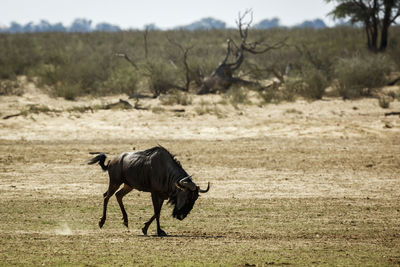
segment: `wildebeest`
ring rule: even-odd
[[[157,146],[146,150],[134,152],[124,152],[114,158],[105,165],[106,156],[103,152],[90,160],[87,164],[94,164],[98,162],[103,171],[108,171],[109,177],[109,185],[108,189],[104,194],[103,215],[98,223],[101,229],[106,220],[107,205],[110,198],[123,183],[123,187],[116,193],[116,197],[123,215],[124,226],[128,227],[128,217],[121,199],[133,189],[146,192],[150,191],[154,209],[154,215],[147,221],[142,229],[143,234],[147,235],[148,228],[155,218],[157,222],[157,232],[158,236],[166,236],[166,234],[160,227],[159,218],[162,205],[165,199],[174,206],[172,216],[180,220],[184,219],[192,209],[200,193],[207,193],[211,185],[208,183],[207,189],[203,190],[193,182],[191,178],[172,154],[162,146]]]

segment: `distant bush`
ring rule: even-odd
[[[289,101],[287,102],[295,101],[297,94],[298,96],[298,91],[302,88],[303,84],[302,80],[297,78],[291,78],[286,80],[285,84],[274,83],[268,87],[262,88],[259,92],[260,97],[262,98],[264,102],[268,104],[270,103],[277,104],[283,101]]]
[[[248,93],[243,87],[239,86],[232,86],[225,94],[225,96],[229,101],[235,108],[238,108],[238,104],[249,104],[251,103],[248,97]]]
[[[173,93],[171,93],[161,98],[160,99],[161,104],[164,105],[174,105],[176,104],[185,106],[188,105],[192,104],[192,98],[186,93],[181,92],[176,90],[174,90]]]
[[[383,95],[379,97],[378,102],[380,107],[386,109],[390,107],[390,102],[391,104],[392,98],[389,96],[383,96]]]
[[[194,31],[148,31],[146,50],[142,31],[70,33],[0,34],[0,80],[15,80],[18,75],[37,77],[40,85],[47,85],[52,94],[72,99],[84,95],[104,95],[126,93],[131,96],[138,90],[147,90],[155,96],[172,92],[176,89],[194,91],[201,85],[203,77],[211,74],[226,56],[226,41],[229,37],[237,41],[238,33],[235,29]],[[382,85],[382,79],[388,71],[388,62],[393,62],[398,72],[400,68],[400,27],[392,27],[390,34],[391,38],[386,57],[368,54],[364,41],[364,33],[362,29],[347,27],[320,30],[283,28],[266,30],[249,30],[250,43],[262,40],[271,44],[288,37],[286,46],[278,50],[271,50],[264,54],[254,55],[246,53],[244,62],[233,76],[261,83],[270,78],[286,79],[280,88],[271,87],[261,90],[260,95],[268,103],[275,103],[281,101],[293,101],[298,94],[311,99],[320,99],[326,84],[339,83],[338,89],[344,97],[356,97],[370,94],[371,88]],[[127,54],[138,67],[132,68],[126,60],[114,55],[121,53]],[[187,73],[182,50],[190,48],[186,63],[190,67]],[[6,94],[18,93],[9,86],[2,89]],[[285,75],[289,66],[291,70],[290,75]],[[234,61],[233,53],[227,63]],[[240,103],[240,94],[239,98],[232,101]]]
[[[192,53],[193,56],[189,60],[190,76],[191,80],[195,82],[197,86],[200,86],[204,77],[210,75],[216,68],[220,62],[223,58],[222,54],[220,58],[215,55],[210,54],[208,51],[194,50]],[[206,53],[202,55],[202,52]],[[204,58],[208,58],[205,61]]]
[[[366,57],[356,56],[348,58],[341,58],[335,66],[335,74],[338,81],[338,91],[341,96],[345,98],[355,98],[365,96],[371,96],[372,89],[385,85],[387,76],[391,70],[388,58],[382,55],[370,55]]]
[[[136,94],[139,80],[139,75],[137,71],[131,66],[122,66],[115,69],[104,83],[103,88],[104,86],[103,92],[105,93],[109,92],[110,93],[124,93],[131,97],[132,97]]]
[[[305,90],[305,84],[303,78],[300,76],[295,76],[286,79],[284,84],[280,90],[278,90],[278,93],[276,97],[279,101],[283,101],[281,100],[292,102],[290,101],[295,101],[296,97],[302,92]]]
[[[17,95],[19,96],[23,94],[23,91],[18,81],[19,80],[7,80],[1,81],[0,79],[0,95]]]
[[[211,103],[202,99],[199,104],[200,105],[195,107],[195,111],[197,114],[198,115],[206,115],[206,114],[218,116],[216,117],[220,118],[224,117],[223,113],[222,112],[215,103]]]
[[[24,35],[4,34],[0,34],[0,79],[15,79],[17,75],[21,75],[25,74],[31,68],[35,66],[40,60],[41,52],[38,48],[36,43],[34,39]]]
[[[389,47],[387,48],[387,52],[388,56],[392,61],[395,64],[397,71],[400,71],[400,39],[396,38],[391,38],[390,42],[389,43]],[[400,29],[400,27],[396,27],[399,29]]]
[[[158,114],[165,112],[165,108],[157,106],[155,108],[154,106],[151,110],[153,113]]]
[[[299,92],[303,97],[314,100],[315,99],[322,99],[323,96],[326,88],[330,85],[325,75],[319,70],[314,68],[310,68],[305,70],[302,74],[302,79],[304,82],[304,86],[301,87],[303,88],[299,88]]]
[[[81,95],[81,88],[80,84],[76,83],[77,84],[70,84],[66,83],[68,84],[59,84],[54,87],[54,92],[56,96],[65,98],[67,100],[74,100],[79,96]]]
[[[179,74],[176,68],[170,64],[162,61],[154,61],[152,62],[150,61],[144,64],[144,74],[149,80],[149,90],[155,97],[161,94],[165,94],[171,89],[176,88],[176,83],[178,79]]]

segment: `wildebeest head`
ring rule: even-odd
[[[177,188],[176,194],[170,198],[169,202],[173,204],[174,208],[172,214],[172,216],[182,221],[190,212],[199,196],[199,193],[205,193],[209,191],[210,184],[208,183],[207,189],[203,190],[192,181],[191,176],[187,176],[180,180],[175,184]]]

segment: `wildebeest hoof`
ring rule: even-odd
[[[163,236],[168,236],[164,231],[160,229],[160,231],[158,231],[158,236],[162,237]]]
[[[142,228],[142,231],[144,235],[147,235],[147,230],[144,226],[144,228]]]
[[[124,221],[123,224],[128,228],[129,228],[128,225],[128,221]]]
[[[100,220],[98,224],[100,228],[102,228],[105,222],[105,219],[100,219]]]

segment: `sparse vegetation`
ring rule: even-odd
[[[371,54],[365,57],[359,56],[358,57],[344,58],[340,59],[335,66],[335,71],[338,81],[338,93],[344,98],[355,98],[365,96],[372,96],[372,90],[382,86],[387,82],[386,77],[391,70],[389,60],[387,57],[380,55],[371,55]]]
[[[232,86],[225,94],[225,96],[229,101],[235,108],[238,108],[238,104],[249,104],[251,103],[248,97],[248,92],[242,87],[236,86]]]
[[[103,92],[111,94],[114,93],[126,93],[129,97],[133,97],[136,93],[138,88],[139,76],[137,72],[130,66],[120,66],[115,69],[104,83],[104,88]]]
[[[378,102],[380,107],[386,109],[390,107],[390,103],[393,99],[393,98],[389,96],[381,95],[380,97],[379,95]]]
[[[325,92],[325,90],[329,85],[329,83],[325,75],[320,70],[313,68],[311,68],[306,70],[302,73],[304,84],[303,88],[300,89],[300,95],[304,96],[305,98],[312,99],[312,100],[317,99],[317,100],[322,98]]]
[[[152,112],[157,114],[162,113],[165,111],[165,108],[158,106],[156,106],[151,109]]]
[[[146,47],[143,46],[143,32],[123,32],[107,33],[101,32],[79,33],[1,34],[0,42],[0,76],[3,80],[0,94],[21,94],[14,87],[13,83],[18,75],[25,75],[36,80],[42,85],[48,85],[51,94],[73,100],[82,95],[107,95],[124,93],[132,97],[138,92],[148,92],[156,96],[177,91],[196,92],[203,83],[203,78],[210,75],[226,55],[226,39],[237,40],[237,30],[188,31],[148,31]],[[237,75],[250,80],[253,84],[239,86],[252,87],[266,79],[279,79],[280,83],[277,88],[262,89],[261,97],[268,103],[274,103],[284,100],[293,100],[299,95],[312,99],[320,99],[324,94],[324,89],[335,81],[339,84],[338,90],[343,97],[357,97],[371,94],[370,90],[385,83],[385,75],[391,71],[399,71],[399,50],[396,44],[400,43],[400,27],[391,27],[390,43],[386,50],[387,55],[373,56],[363,44],[363,30],[358,28],[342,27],[322,30],[297,29],[249,30],[249,42],[261,39],[273,44],[288,37],[287,46],[258,55],[248,54]],[[128,54],[135,67],[115,55],[119,53]]]
[[[162,105],[184,105],[182,106],[191,105],[192,103],[192,97],[187,94],[188,93],[183,93],[179,91],[175,90],[174,92],[164,96],[160,97],[160,101]]]
[[[1,81],[0,79],[0,95],[17,95],[19,96],[23,94],[23,92],[18,81],[19,80],[5,80]]]
[[[209,114],[210,115],[214,115],[218,117],[218,118],[222,118],[223,117],[223,113],[222,112],[218,107],[216,103],[211,103],[202,99],[201,100],[198,106],[195,107],[195,111],[197,114],[198,115],[205,115]]]

